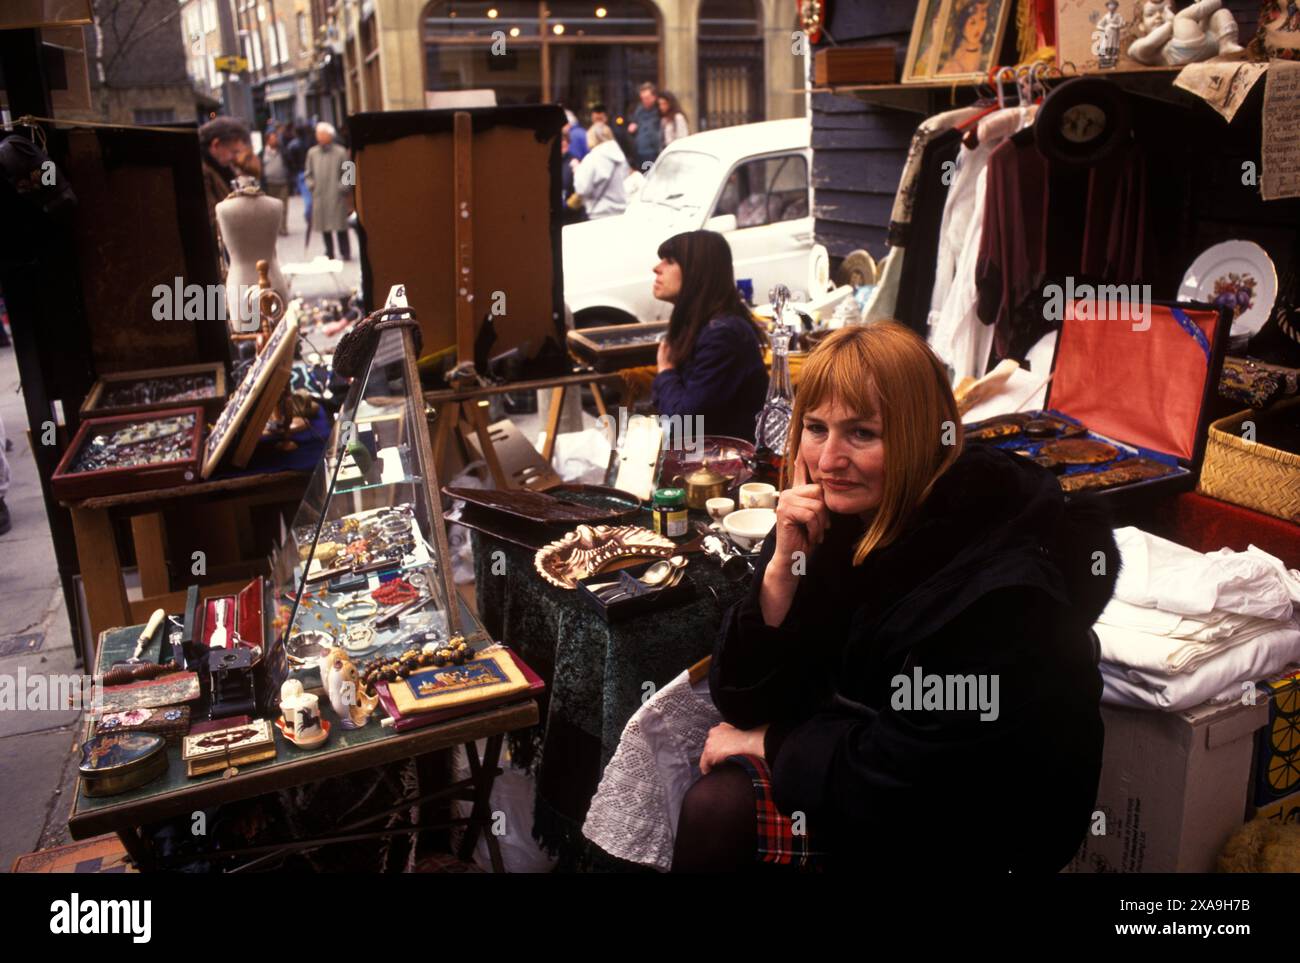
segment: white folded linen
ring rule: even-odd
[[[1204,618],[1215,611],[1281,621],[1291,619],[1296,604],[1300,604],[1300,572],[1288,571],[1281,561],[1251,545],[1245,553],[1226,550],[1205,554],[1132,527],[1119,528],[1114,533],[1123,559],[1114,597],[1129,604],[1180,615]]]
[[[1103,660],[1101,667],[1104,686],[1102,702],[1177,712],[1198,705],[1216,696],[1241,697],[1243,682],[1257,682],[1289,665],[1300,662],[1300,623],[1293,621],[1258,635],[1247,644],[1237,645],[1220,652],[1201,664],[1192,672],[1169,674],[1148,671]]]
[[[1102,659],[1111,663],[1160,674],[1175,674],[1193,671],[1216,655],[1233,647],[1250,642],[1263,634],[1289,626],[1289,622],[1234,615],[1227,615],[1213,622],[1200,623],[1174,615],[1175,623],[1169,632],[1149,632],[1123,625],[1116,625],[1105,619],[1104,615],[1094,626],[1101,644]]]

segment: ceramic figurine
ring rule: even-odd
[[[1128,23],[1118,12],[1119,0],[1107,0],[1105,5],[1107,12],[1098,19],[1094,33],[1096,39],[1099,67],[1110,68],[1117,66],[1119,56],[1121,31]]]
[[[341,726],[346,729],[362,728],[366,724],[379,702],[378,695],[367,695],[361,683],[358,671],[343,648],[337,647],[332,649],[328,655],[320,664],[322,682],[332,708],[340,720]]]
[[[1175,13],[1170,2],[1162,4],[1149,0],[1144,5],[1142,19],[1138,27],[1139,38],[1129,46],[1128,55],[1140,63],[1148,65],[1165,64],[1175,66],[1222,57],[1232,57],[1244,51],[1238,43],[1238,26],[1231,12],[1222,8],[1222,0],[1203,0]]]

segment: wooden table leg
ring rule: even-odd
[[[541,454],[545,462],[550,466],[553,456],[558,428],[562,412],[566,391],[566,387],[562,385],[552,388],[546,423],[546,435]]]
[[[596,405],[599,416],[603,417],[607,415],[607,409],[599,383],[593,382],[589,386],[592,392],[595,405]]]
[[[432,451],[434,467],[438,474],[439,478],[451,478],[450,473],[446,471],[444,461],[448,440],[455,429],[460,416],[460,403],[452,401],[444,403],[440,408],[437,415],[437,422],[434,434]]]
[[[482,764],[480,762],[476,744],[472,741],[464,744],[474,782],[473,803],[469,821],[458,855],[461,861],[471,862],[480,831],[486,827],[487,835],[485,839],[495,873],[505,872],[498,841],[491,831],[492,815],[490,809],[490,795],[495,778],[499,770],[500,753],[504,738],[504,734],[496,734],[487,739]]]
[[[142,873],[151,871],[154,867],[152,850],[138,831],[132,828],[125,828],[117,831],[117,835],[128,855],[134,863],[138,871]]]
[[[475,402],[471,402],[466,405],[472,425],[478,438],[483,455],[498,489],[505,490],[513,487],[505,474],[491,437],[487,416],[487,405]]]
[[[160,511],[148,514],[132,516],[131,524],[136,557],[141,583],[142,593],[145,597],[166,594],[170,587],[166,558],[166,538],[163,515]]]
[[[96,640],[104,629],[132,624],[122,573],[121,565],[110,516],[108,510],[96,510],[74,507],[71,512],[90,629],[90,637]]]

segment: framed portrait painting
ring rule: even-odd
[[[921,0],[913,26],[902,78],[904,83],[943,81],[963,82],[981,80],[995,65],[1002,43],[1010,9],[1016,0]]]

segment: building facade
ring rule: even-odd
[[[325,0],[234,0],[236,28],[240,37],[243,56],[248,60],[257,124],[261,128],[271,121],[322,120],[336,123],[342,120],[343,106],[340,88],[341,66],[337,59],[337,43],[332,34]]]
[[[237,54],[247,61],[247,68],[238,79],[249,87],[253,116],[246,119],[258,130],[272,121],[319,120],[340,123],[344,116],[341,46],[328,13],[328,0],[182,0],[181,27],[187,50],[188,71],[196,90],[220,101],[225,76],[216,66],[222,54]],[[233,35],[229,50],[222,46],[219,3],[228,6]]]
[[[91,102],[87,109],[60,110],[60,119],[146,125],[196,121],[210,102],[196,92],[187,75],[187,54],[176,27],[182,12],[174,0],[93,0],[94,24],[82,28]]]
[[[332,9],[343,41],[349,112],[425,108],[437,92],[488,88],[495,91],[498,104],[559,102],[584,116],[593,104],[604,103],[616,121],[636,105],[638,85],[648,80],[676,95],[693,131],[804,114],[804,52],[797,36],[796,6],[788,0],[334,0]]]

